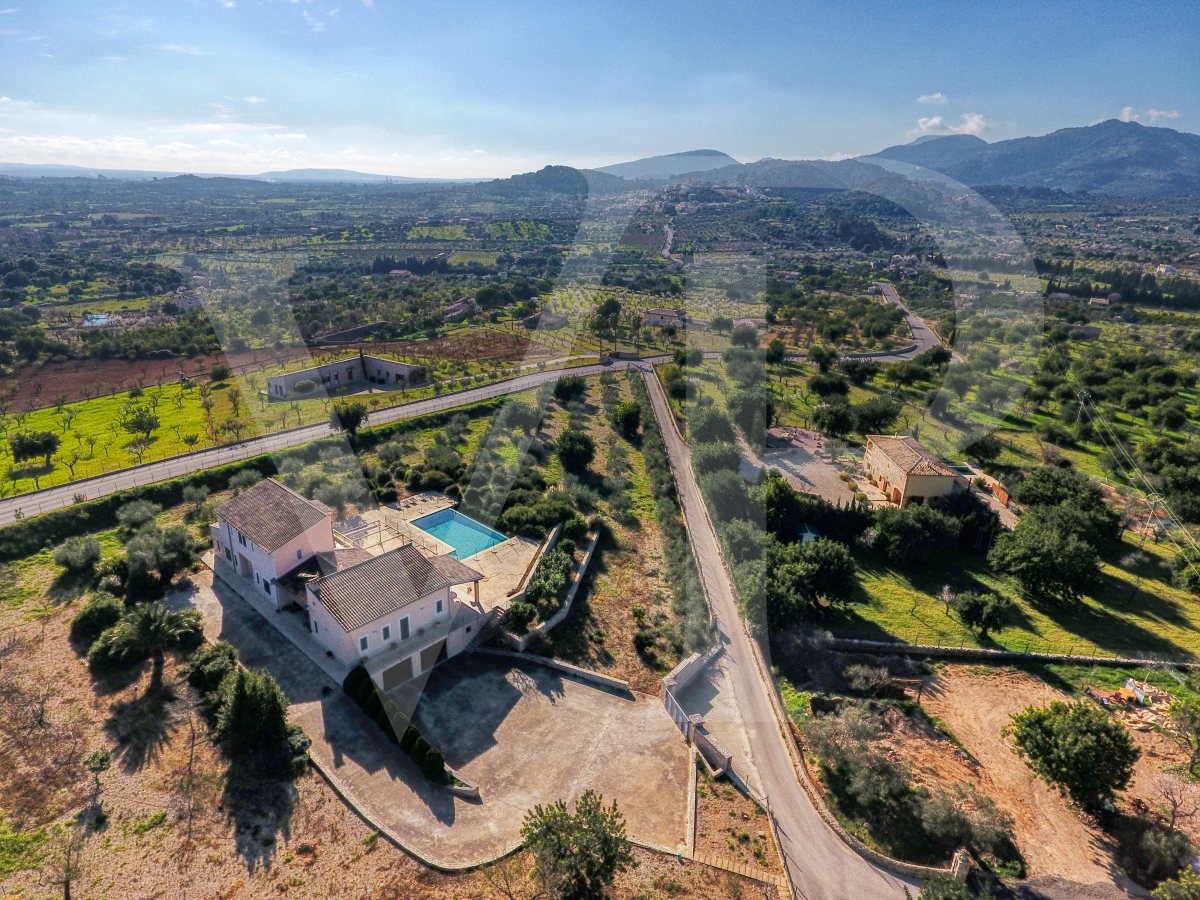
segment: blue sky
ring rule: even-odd
[[[399,3],[392,0],[0,0],[0,160],[237,174],[314,165],[418,176],[502,176],[552,163],[592,166],[698,147],[722,149],[740,159],[837,157],[871,152],[925,133],[965,131],[993,141],[1120,117],[1191,131],[1200,130],[1200,7],[1194,4],[961,4],[827,3],[757,4],[747,12],[729,2],[549,3]]]

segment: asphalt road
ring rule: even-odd
[[[912,358],[927,350],[940,345],[940,341],[936,335],[921,318],[912,313],[902,300],[895,286],[887,282],[875,282],[874,284],[886,300],[896,306],[901,310],[910,329],[916,348],[906,354],[897,354],[896,358]]]
[[[92,500],[126,489],[172,479],[206,469],[305,444],[335,434],[328,424],[322,423],[296,428],[175,457],[0,500],[0,526],[12,523],[21,514],[29,516],[72,505],[77,495]],[[632,367],[632,361],[615,360],[607,365],[590,365],[532,373],[492,384],[446,394],[436,397],[372,411],[366,423],[371,426],[390,423],[535,388],[568,374],[585,376]],[[654,357],[645,360],[653,364],[667,357]]]
[[[826,825],[799,784],[785,738],[784,726],[770,696],[773,690],[757,647],[746,632],[723,561],[719,542],[694,478],[689,461],[689,450],[676,429],[666,395],[649,365],[642,368],[656,417],[667,447],[690,539],[716,624],[730,663],[730,677],[760,783],[777,824],[785,866],[795,896],[807,900],[833,900],[902,898],[907,883],[869,863],[853,851]]]

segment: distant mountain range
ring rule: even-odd
[[[1056,189],[1133,198],[1200,197],[1200,135],[1112,120],[1085,127],[1067,128],[1045,135],[989,143],[971,135],[928,136],[863,157],[839,161],[765,159],[744,164],[718,150],[702,149],[635,160],[591,170],[549,165],[540,171],[475,184],[472,189],[511,196],[540,191],[605,194],[653,187],[672,182],[825,189],[851,189],[879,179],[904,177],[913,182],[953,180],[972,187],[995,186]],[[375,175],[340,169],[297,169],[250,176],[206,176],[258,182],[452,185],[454,180]],[[0,177],[101,177],[145,180],[170,178],[177,173],[94,169],[75,166],[0,164]]]
[[[1055,189],[1132,198],[1200,197],[1200,135],[1112,120],[1085,127],[1063,129],[1047,135],[989,143],[972,135],[931,135],[869,155],[841,161],[765,159],[743,164],[716,150],[698,150],[632,161],[581,172],[582,178],[569,178],[566,167],[554,167],[481,185],[480,189],[504,192],[528,190],[583,192],[608,193],[673,183],[732,184],[766,188],[854,189],[883,179],[959,183],[972,187],[996,186]]]
[[[1044,187],[1131,197],[1200,195],[1200,135],[1110,119],[1088,127],[1066,128],[1041,137],[1018,138],[989,144],[976,137],[961,135],[942,136],[884,150],[860,160],[890,159],[926,167],[971,186]]]
[[[193,174],[206,178],[223,178],[258,181],[298,183],[351,183],[368,184],[401,183],[408,184],[431,183],[461,183],[477,179],[452,179],[378,175],[342,169],[309,168],[267,172],[255,175],[231,175],[216,173],[200,173],[94,168],[70,165],[0,163],[0,176],[32,178],[108,178],[124,180],[159,180]]]
[[[737,160],[721,151],[702,149],[651,157],[604,167],[593,170],[631,180],[650,179],[665,179],[689,173],[703,172],[739,164]]]

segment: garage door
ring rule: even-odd
[[[420,655],[422,672],[428,671],[438,660],[444,645],[444,641],[442,641],[427,647],[422,650]]]
[[[401,661],[385,670],[382,675],[383,691],[389,691],[395,687],[411,679],[413,675],[412,657],[407,657]]]

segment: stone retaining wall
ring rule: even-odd
[[[1117,667],[1142,668],[1168,665],[1180,668],[1200,668],[1200,662],[1183,658],[1163,657],[1159,658],[1066,654],[969,647],[951,647],[935,645],[916,645],[897,642],[844,638],[834,638],[831,643],[833,649],[851,652],[918,657],[928,657],[992,662],[1031,661],[1085,665],[1104,665]]]
[[[568,676],[583,680],[619,694],[632,695],[629,682],[556,660],[532,654],[485,647],[481,647],[475,652],[538,664],[559,671]]]

